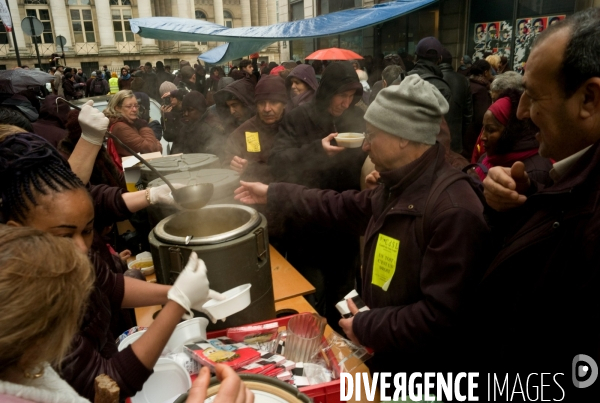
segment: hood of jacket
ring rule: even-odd
[[[363,88],[359,81],[358,76],[352,65],[348,62],[342,62],[334,62],[328,65],[323,74],[319,85],[316,92],[315,101],[318,108],[326,110],[328,108],[332,98],[336,94],[350,90],[356,90],[351,107],[360,101],[363,93]]]
[[[254,96],[254,83],[248,79],[241,79],[230,84],[221,90],[215,92],[214,97],[216,104],[221,107],[226,106],[226,101],[231,94],[237,99],[242,102],[245,106],[251,110],[253,116],[256,112]]]
[[[424,59],[420,59],[415,63],[415,66],[407,75],[417,74],[421,75],[426,74],[433,74],[443,79],[443,74],[439,66],[434,63]]]
[[[59,123],[61,128],[65,128],[67,118],[70,108],[66,103],[62,102],[56,103],[57,95],[51,94],[44,99],[41,105],[39,115],[39,119],[54,121]]]
[[[440,70],[440,71],[444,72],[445,71],[451,71],[453,72],[454,70],[451,64],[449,63],[440,63],[438,66]]]
[[[291,78],[294,77],[302,81],[306,84],[315,92],[316,92],[319,84],[318,83],[313,67],[309,65],[305,64],[301,64],[294,68],[290,73],[286,79],[286,87],[289,93],[292,85]]]

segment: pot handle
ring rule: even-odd
[[[265,232],[263,228],[260,228],[253,232],[255,236],[257,249],[257,257],[260,262],[264,261],[267,257],[268,249],[267,241]]]
[[[170,280],[171,284],[173,284],[183,269],[183,257],[181,253],[181,249],[178,247],[169,247],[168,252],[169,250],[170,262]]]

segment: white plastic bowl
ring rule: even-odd
[[[187,371],[179,364],[172,359],[164,358],[160,358],[153,369],[153,373],[143,385],[143,389],[131,398],[131,403],[162,403],[166,401],[172,401],[181,394],[185,393],[191,388],[192,384],[191,379]]]
[[[212,299],[205,303],[202,308],[212,315],[215,320],[223,319],[236,313],[239,312],[249,306],[251,302],[250,292],[251,284],[244,284],[229,290],[221,294],[225,297],[225,300],[220,301]]]
[[[342,147],[349,148],[358,148],[362,146],[365,137],[363,133],[353,133],[347,132],[349,133],[339,133],[335,138],[337,145]]]
[[[147,330],[142,330],[131,334],[119,342],[118,347],[118,351],[121,351],[141,337],[146,331]]]
[[[196,317],[185,321],[178,324],[166,345],[164,351],[168,351],[170,353],[178,353],[183,351],[183,346],[192,342],[201,341],[207,341],[206,328],[210,322],[206,318],[200,317]]]

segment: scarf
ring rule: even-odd
[[[488,170],[494,166],[511,167],[515,162],[524,160],[538,154],[538,147],[533,149],[518,152],[514,152],[506,154],[490,156],[486,154],[481,164],[478,165],[475,170],[482,182],[487,175]],[[481,165],[482,163],[483,167]]]
[[[124,76],[122,74],[121,78],[125,80],[129,80],[131,76],[128,72],[128,74]]]
[[[469,77],[470,79],[471,80],[485,86],[488,90],[490,86],[490,82],[485,77],[481,76],[473,76],[473,75]]]

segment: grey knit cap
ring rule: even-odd
[[[380,91],[374,101],[368,108],[364,116],[365,120],[377,128],[395,136],[421,143],[431,145],[435,144],[437,135],[440,130],[442,118],[448,111],[449,107],[448,103],[436,87],[416,75],[408,75],[399,85],[390,86]]]

